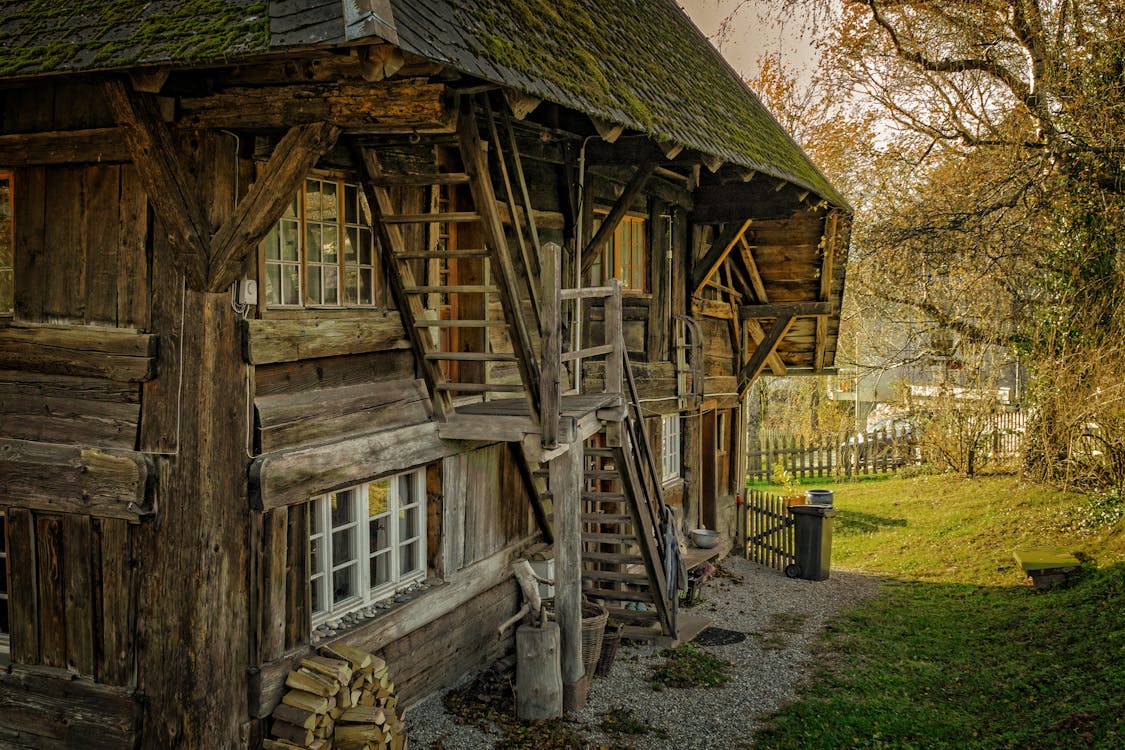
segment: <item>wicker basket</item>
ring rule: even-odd
[[[581,636],[582,654],[586,675],[593,676],[599,660],[601,656],[603,636],[609,615],[607,610],[600,605],[584,602],[582,606]]]
[[[605,677],[609,675],[611,670],[622,632],[624,626],[617,624],[606,626],[603,637],[600,656],[593,674],[597,677]]]

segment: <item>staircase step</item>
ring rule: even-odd
[[[523,384],[501,383],[477,383],[455,382],[435,383],[435,390],[442,392],[477,393],[499,392],[510,393],[521,393],[525,391]]]
[[[582,572],[582,578],[589,581],[610,582],[620,582],[647,586],[651,585],[647,575],[615,571],[608,571],[588,570],[584,569]]]
[[[496,287],[479,285],[426,285],[424,286],[413,286],[403,287],[408,294],[442,293],[490,294],[495,294],[499,291]]]
[[[611,619],[623,620],[631,622],[650,622],[656,620],[658,616],[656,610],[639,611],[613,607],[604,607],[608,612]],[[653,634],[658,635],[659,633]]]
[[[507,321],[494,319],[488,320],[470,320],[466,319],[450,320],[439,320],[428,319],[416,321],[413,325],[417,328],[472,328],[495,327],[503,327],[507,326]]]
[[[384,216],[382,221],[386,224],[403,224],[475,222],[481,219],[480,214],[473,212],[434,212],[432,213],[406,214],[393,214]]]
[[[374,184],[385,187],[400,186],[460,185],[469,183],[471,178],[466,173],[437,173],[425,175],[399,175],[385,174],[374,180]]]
[[[598,470],[586,470],[583,476],[587,479],[619,479],[621,476],[620,471],[613,469],[602,469]]]
[[[643,558],[638,555],[629,555],[617,553],[589,552],[582,552],[582,560],[586,562],[602,562],[618,564],[644,564]]]
[[[654,602],[653,596],[648,592],[606,589],[602,589],[593,587],[583,587],[583,594],[590,598],[612,601]]]
[[[629,547],[635,545],[637,541],[636,535],[632,533],[585,532],[581,532],[581,539],[583,542],[600,543],[628,543]]]
[[[600,501],[623,502],[628,498],[622,493],[590,492],[583,492],[581,496],[582,500]]]
[[[614,524],[633,524],[633,519],[632,515],[616,514],[590,513],[583,513],[580,518],[582,522],[587,523]]]
[[[425,359],[431,361],[475,361],[482,362],[493,361],[512,362],[516,361],[516,355],[513,353],[498,352],[494,353],[486,352],[431,352],[424,355]]]
[[[397,259],[439,259],[444,258],[451,259],[474,258],[486,258],[490,256],[490,252],[486,249],[461,249],[457,250],[410,251],[404,252],[398,252],[393,255]]]
[[[651,641],[660,638],[663,634],[659,626],[655,625],[647,626],[627,626],[622,627],[621,633],[621,637],[626,639],[640,641]]]
[[[601,456],[612,457],[616,455],[616,449],[606,448],[596,448],[586,447],[584,450],[584,455],[589,456]]]

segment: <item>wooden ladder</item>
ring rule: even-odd
[[[670,600],[660,541],[650,500],[636,474],[632,451],[626,440],[620,447],[606,447],[604,437],[586,448],[585,484],[581,498],[582,505],[581,522],[584,596],[603,604],[612,618],[626,623],[622,635],[637,639],[653,639],[663,636],[675,637],[675,618],[673,604]]]
[[[530,331],[526,324],[518,284],[492,188],[483,146],[470,102],[459,115],[456,139],[452,142],[461,159],[463,171],[426,173],[392,174],[385,170],[375,147],[357,146],[358,159],[366,171],[364,186],[390,287],[432,399],[437,420],[445,421],[455,414],[453,394],[492,396],[500,394],[521,394],[526,397],[533,423],[539,422],[539,368]],[[468,186],[474,207],[470,211],[398,212],[389,192],[395,186],[439,188],[447,186]],[[407,246],[401,227],[467,222],[478,223],[483,247],[472,249],[431,248],[425,241],[420,246]],[[411,262],[433,259],[481,259],[485,264],[484,284],[418,283]],[[476,319],[437,320],[427,315],[423,296],[432,294],[482,298],[485,315]],[[453,328],[482,330],[483,351],[449,351],[442,349],[440,330]],[[484,377],[471,383],[447,379],[441,362],[480,362]],[[515,365],[520,382],[495,381],[491,379],[494,364]],[[511,345],[511,351],[493,350],[490,332],[503,328]],[[491,299],[498,299],[503,318],[492,318],[488,313]]]

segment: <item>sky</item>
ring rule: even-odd
[[[756,6],[765,3],[743,2],[739,0],[678,0],[679,4],[688,14],[700,29],[716,44],[715,36],[723,19],[738,8],[731,35],[719,48],[731,65],[745,77],[752,76],[756,71],[756,61],[764,52],[781,52],[784,61],[796,70],[808,72],[813,60],[813,53],[810,41],[802,36],[792,23],[789,28],[774,28],[769,22],[768,16],[760,13]]]

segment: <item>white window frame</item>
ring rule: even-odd
[[[309,556],[309,582],[312,605],[312,622],[314,626],[357,610],[389,597],[426,577],[426,473],[424,467],[413,471],[399,474],[313,498],[308,505],[310,515]],[[353,592],[336,602],[333,588],[334,573],[354,567]],[[371,516],[369,503],[371,486],[388,484],[388,503],[384,512]],[[387,546],[380,550],[371,549],[370,524],[386,522]],[[372,580],[371,565],[376,557],[385,557],[388,565],[388,580],[378,584]],[[332,525],[332,501],[351,503],[349,518],[336,526]],[[412,510],[416,521],[413,536],[403,538],[401,520]],[[407,570],[403,564],[404,553],[414,555]]]
[[[682,475],[682,435],[679,413],[662,416],[662,441],[661,450],[662,472],[662,482],[667,483],[680,479]]]

